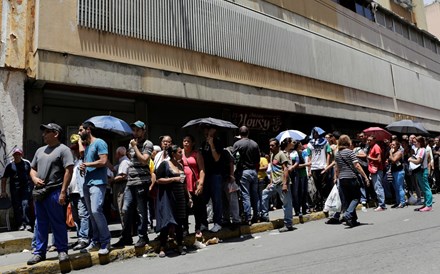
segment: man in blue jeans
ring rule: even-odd
[[[111,237],[106,218],[103,211],[104,199],[108,181],[107,174],[108,148],[106,142],[103,140],[94,136],[95,127],[93,123],[89,122],[84,122],[80,128],[78,133],[83,141],[85,141],[87,145],[84,152],[84,160],[80,167],[80,171],[85,174],[85,179],[83,189],[84,198],[89,215],[92,232],[92,238],[88,246],[80,250],[81,253],[86,253],[96,249],[100,246],[98,253],[100,255],[107,255],[109,251]]]
[[[232,155],[234,155],[237,161],[235,174],[236,176],[236,181],[240,183],[240,188],[243,200],[243,206],[246,224],[257,223],[260,217],[260,207],[261,201],[259,198],[258,189],[259,189],[257,172],[260,160],[260,152],[258,144],[254,141],[248,138],[249,132],[248,128],[245,126],[241,126],[239,130],[240,139],[233,146]],[[250,213],[253,208],[253,215]]]
[[[132,225],[137,214],[138,218],[137,223],[138,240],[134,246],[139,248],[143,247],[149,243],[148,232],[148,224],[149,226],[148,213],[149,189],[151,182],[151,175],[149,167],[150,158],[153,150],[153,143],[146,139],[146,126],[144,122],[140,121],[135,121],[131,126],[133,133],[133,138],[130,142],[128,153],[132,163],[128,170],[126,187],[124,193],[123,210],[123,224],[122,235],[118,242],[113,245],[113,247],[121,247],[132,244]]]
[[[383,168],[382,151],[380,147],[376,142],[375,136],[369,136],[366,142],[370,145],[370,150],[367,157],[368,161],[368,169],[371,175],[371,180],[374,186],[375,191],[377,196],[378,207],[373,211],[378,212],[386,210],[385,197],[384,189],[382,184],[383,176]]]
[[[70,260],[67,254],[68,244],[67,230],[65,220],[65,213],[63,207],[67,201],[67,189],[71,179],[73,167],[73,155],[68,147],[60,143],[59,139],[63,129],[58,125],[54,123],[50,123],[46,125],[42,124],[40,128],[43,132],[42,136],[44,141],[47,145],[42,147],[37,150],[31,163],[31,168],[30,175],[35,187],[33,193],[35,200],[36,226],[35,235],[35,249],[33,253],[33,257],[27,261],[27,265],[33,265],[46,259],[47,243],[48,245],[49,224],[52,229],[56,246],[58,253],[59,261],[64,262]]]
[[[278,231],[283,232],[292,231],[294,230],[292,222],[293,214],[292,199],[289,182],[288,163],[288,158],[280,148],[280,144],[278,140],[272,137],[269,142],[271,154],[270,160],[271,166],[271,174],[270,183],[264,191],[263,189],[262,200],[262,221],[269,221],[269,198],[276,192],[278,193],[283,203],[284,221],[285,226]]]

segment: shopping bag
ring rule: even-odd
[[[328,212],[332,211],[333,212],[340,212],[341,210],[341,202],[339,194],[337,185],[335,183],[325,203],[324,207],[324,211]]]
[[[71,204],[69,203],[67,207],[66,218],[66,223],[68,227],[75,227],[75,223],[73,218]]]

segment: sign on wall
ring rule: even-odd
[[[282,125],[282,121],[280,116],[274,115],[266,115],[254,113],[243,113],[233,112],[232,117],[233,123],[238,126],[247,126],[250,130],[254,130],[267,131],[276,132],[280,131]]]

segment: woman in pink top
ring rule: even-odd
[[[194,137],[190,135],[186,135],[183,140],[183,147],[184,151],[182,161],[184,167],[184,171],[187,179],[187,188],[193,205],[193,209],[195,221],[195,225],[196,237],[201,237],[201,231],[208,229],[206,202],[203,196],[203,187],[205,174],[204,171],[204,163],[202,155],[198,151],[194,150],[195,142]]]

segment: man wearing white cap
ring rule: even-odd
[[[32,230],[32,219],[30,209],[29,207],[31,200],[32,183],[30,177],[31,166],[29,161],[23,158],[23,152],[20,148],[16,147],[12,150],[13,160],[6,167],[3,175],[1,179],[1,197],[7,197],[6,186],[7,181],[9,178],[9,187],[14,214],[15,223],[14,230],[17,229],[21,231],[25,230],[30,231]]]

